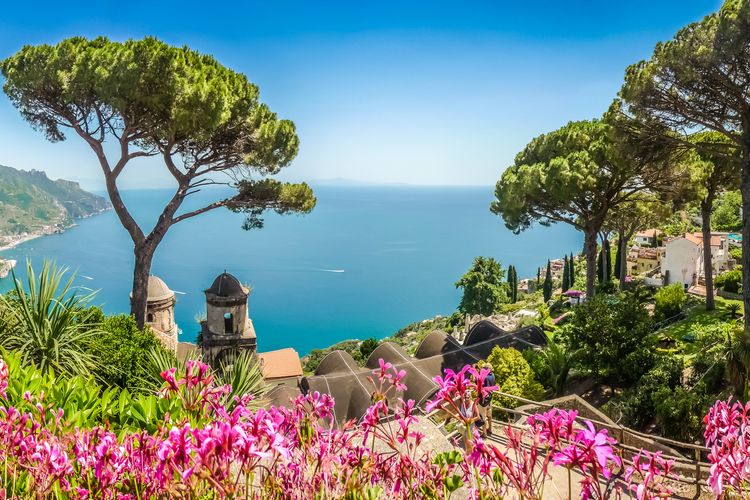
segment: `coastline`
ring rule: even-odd
[[[0,245],[0,252],[10,250],[22,244],[44,236],[63,233],[63,232],[76,226],[77,224],[75,220],[80,220],[101,214],[111,209],[109,207],[92,213],[80,218],[76,219],[71,223],[63,226],[57,225],[45,226],[44,228],[21,235],[17,235],[0,238],[10,240]]]
[[[0,246],[0,252],[1,252],[13,249],[17,246],[40,237],[59,233],[74,226],[69,226],[64,229],[59,229],[52,231],[37,231],[23,235],[11,240],[10,242]]]

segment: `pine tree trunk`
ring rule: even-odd
[[[744,133],[744,142],[742,178],[741,183],[742,206],[742,288],[744,311],[744,327],[750,330],[750,129]]]
[[[624,291],[625,285],[625,279],[627,275],[627,239],[623,238],[623,236],[621,233],[618,243],[618,252],[620,252],[619,272],[620,276],[619,289]]]
[[[591,298],[595,296],[595,288],[597,256],[597,231],[589,229],[585,233],[584,244],[584,248],[586,256],[586,292],[588,297]]]
[[[701,203],[702,230],[703,242],[703,251],[704,275],[706,294],[706,310],[711,311],[715,310],[715,305],[713,281],[713,268],[711,250],[711,219],[712,197],[710,193]]]
[[[138,328],[142,329],[145,324],[148,293],[148,280],[150,273],[151,265],[156,246],[146,244],[140,246],[136,245],[134,248],[135,259],[131,297],[131,313],[135,320]]]

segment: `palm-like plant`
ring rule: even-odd
[[[561,396],[564,392],[572,365],[572,355],[561,345],[549,340],[547,345],[541,352],[546,364],[547,374],[551,386],[555,396]]]
[[[222,402],[229,409],[233,408],[235,404],[234,398],[248,394],[252,394],[255,398],[247,407],[254,408],[260,407],[263,403],[263,398],[269,389],[263,378],[260,363],[256,356],[252,353],[247,351],[241,351],[234,356],[229,356],[230,360],[222,364],[219,369],[214,371],[215,384],[219,386],[228,385],[232,388]],[[151,385],[155,390],[163,384],[161,373],[172,368],[176,368],[176,373],[182,376],[185,372],[186,364],[189,359],[196,360],[200,358],[194,354],[183,360],[176,359],[172,354],[165,351],[152,351],[150,355],[151,365],[150,369],[151,375]]]
[[[255,397],[249,407],[260,407],[263,402],[263,398],[269,389],[264,380],[262,374],[260,361],[254,354],[247,351],[242,351],[232,360],[231,364],[227,363],[222,363],[221,367],[217,374],[217,382],[221,385],[229,385],[232,391],[225,398],[225,406],[230,408],[234,407],[234,397],[247,394],[251,394]]]
[[[730,314],[730,317],[733,319],[737,317],[741,308],[740,303],[736,302],[729,302],[727,305],[727,310]]]
[[[730,340],[727,346],[727,354],[726,363],[728,379],[733,387],[738,398],[747,399],[748,393],[748,382],[750,382],[750,331],[739,329]]]
[[[88,342],[93,336],[102,333],[97,324],[91,320],[97,312],[88,306],[96,293],[79,295],[73,285],[74,274],[68,275],[68,268],[58,268],[48,261],[44,262],[38,277],[27,260],[27,292],[19,279],[13,274],[15,294],[0,296],[0,303],[3,307],[6,325],[0,331],[0,346],[17,354],[23,364],[34,364],[44,373],[79,375],[89,375],[98,363],[87,351]]]

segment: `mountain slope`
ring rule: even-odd
[[[7,243],[19,235],[37,233],[41,234],[59,231],[72,224],[74,219],[85,217],[109,209],[109,203],[103,198],[85,191],[75,182],[64,180],[51,180],[41,171],[24,171],[0,165],[0,243]]]

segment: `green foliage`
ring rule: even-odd
[[[359,349],[362,359],[367,360],[371,354],[379,345],[378,339],[373,338],[366,339],[360,344]]]
[[[652,397],[655,404],[657,422],[665,436],[684,442],[691,442],[700,441],[703,437],[703,417],[716,400],[716,396],[699,390],[690,390],[680,386],[672,390],[664,386],[653,393]]]
[[[696,232],[700,231],[700,227],[693,223],[690,217],[689,217],[683,212],[675,212],[661,228],[667,237],[681,236],[689,232]]]
[[[641,302],[631,294],[625,293],[618,296],[598,296],[576,307],[569,326],[563,332],[567,345],[576,351],[575,362],[582,368],[589,371],[596,377],[614,384],[628,383],[638,379],[640,375],[649,369],[651,361],[649,357],[650,348],[647,344],[646,340],[651,331],[652,322],[648,312]]]
[[[622,253],[623,245],[620,245],[620,242],[618,241],[614,263],[614,270],[613,275],[619,280],[624,280],[625,276],[621,274],[622,257],[623,257]]]
[[[620,402],[620,407],[625,425],[640,429],[644,428],[656,418],[657,412],[656,408],[660,400],[655,397],[657,393],[662,393],[662,389],[673,390],[680,384],[684,366],[681,358],[670,357],[662,359],[650,370],[644,374],[635,386],[625,392]]]
[[[686,298],[686,294],[682,283],[674,283],[661,288],[654,294],[655,308],[655,316],[660,319],[670,318],[680,313],[685,305]]]
[[[516,157],[513,165],[504,170],[495,190],[495,198],[489,210],[503,218],[506,226],[514,232],[524,231],[535,222],[543,224],[566,223],[584,232],[588,257],[595,260],[595,238],[602,228],[608,211],[627,198],[627,194],[643,191],[644,185],[655,191],[672,184],[671,169],[659,164],[630,157],[614,138],[609,123],[599,120],[571,122],[552,132],[535,137]],[[587,293],[594,294],[595,269],[587,269]]]
[[[561,286],[563,293],[570,289],[571,285],[570,268],[569,260],[567,255],[565,255],[564,260],[564,264],[562,278],[562,282]]]
[[[713,211],[711,216],[712,220],[712,229],[719,231],[725,231],[729,232],[742,230],[741,212],[742,199],[740,191],[728,191],[721,194],[714,205]]]
[[[366,358],[363,358],[360,349],[360,342],[356,340],[346,340],[333,345],[324,349],[313,349],[308,355],[303,358],[303,370],[307,373],[313,373],[317,368],[324,357],[335,350],[342,350],[350,354],[352,357],[358,364],[363,365]]]
[[[492,366],[499,392],[528,399],[537,400],[543,396],[544,390],[541,384],[535,379],[533,371],[521,352],[513,348],[502,348],[495,346],[487,360]],[[494,399],[500,406],[507,408],[514,408],[522,403],[510,398],[496,395]]]
[[[730,319],[735,319],[739,314],[740,309],[741,311],[741,304],[737,302],[731,302],[727,304],[727,310],[730,314]]]
[[[259,98],[259,89],[242,74],[221,65],[212,57],[201,54],[185,46],[173,47],[152,37],[117,42],[101,37],[92,40],[74,36],[53,45],[26,46],[0,63],[0,70],[5,80],[3,89],[24,119],[53,142],[65,140],[67,133],[82,139],[92,150],[102,168],[110,198],[121,222],[134,243],[135,262],[131,312],[140,326],[145,322],[146,286],[150,263],[159,243],[173,224],[221,207],[246,214],[243,227],[249,229],[263,226],[262,214],[269,210],[279,214],[308,213],[317,202],[309,185],[284,183],[268,178],[289,165],[298,152],[299,140],[293,122],[280,119]],[[146,233],[122,202],[116,181],[132,160],[144,156],[158,157],[177,185],[177,192],[164,207],[150,233]],[[189,210],[180,210],[182,203],[202,187],[216,183],[217,174],[226,174],[230,180],[226,185],[236,190],[228,196]]]
[[[0,347],[16,353],[24,364],[35,364],[44,373],[76,375],[88,375],[100,365],[101,359],[90,354],[88,347],[93,338],[102,332],[98,324],[92,324],[91,318],[97,312],[87,307],[94,294],[79,295],[72,285],[74,274],[66,278],[69,270],[55,267],[51,262],[45,260],[38,278],[31,265],[27,260],[27,288],[13,275],[15,290],[13,296],[0,296],[0,302],[5,310],[5,325],[0,330]]]
[[[551,298],[553,289],[553,285],[551,269],[550,261],[548,260],[545,276],[544,282],[542,286],[544,303],[547,303]]]
[[[90,355],[108,361],[99,365],[93,374],[103,385],[127,389],[132,393],[150,391],[154,389],[153,377],[149,368],[150,356],[155,351],[163,352],[169,360],[170,366],[174,366],[175,359],[171,354],[166,352],[160,342],[149,329],[139,330],[132,316],[120,315],[105,317],[101,315],[100,332],[90,340],[87,349]],[[161,380],[157,379],[160,386]]]
[[[542,350],[542,356],[546,363],[549,383],[555,397],[563,395],[565,390],[572,365],[572,356],[563,346],[551,340],[546,347]]]
[[[126,390],[119,391],[115,386],[104,390],[91,377],[54,375],[50,372],[44,373],[32,365],[27,364],[13,353],[5,352],[1,354],[9,369],[8,404],[18,408],[20,412],[32,411],[32,403],[23,396],[27,392],[36,398],[42,398],[47,409],[48,419],[54,420],[53,409],[61,408],[64,413],[65,421],[70,428],[81,427],[90,427],[107,424],[117,432],[143,429],[154,433],[158,426],[163,424],[168,415],[178,420],[185,416],[178,401],[170,399],[158,399],[153,394],[133,396]]]
[[[458,309],[461,313],[470,314],[480,314],[484,316],[491,315],[499,311],[502,305],[508,301],[507,284],[503,282],[504,273],[500,264],[494,258],[476,257],[470,270],[455,283],[456,288],[463,288],[463,294]]]
[[[41,171],[22,171],[0,165],[0,234],[5,236],[18,234],[50,225],[68,225],[72,219],[88,216],[106,208],[108,203],[102,198],[82,190],[77,183],[63,180],[52,181]]]
[[[233,409],[236,404],[236,399],[247,394],[253,394],[253,400],[247,407],[261,407],[263,403],[263,396],[270,390],[263,378],[261,365],[254,353],[243,350],[232,359],[231,363],[223,363],[215,374],[218,386],[228,385],[232,390],[223,396],[222,404],[229,409]]]
[[[732,246],[734,247],[730,247],[729,253],[731,257],[737,261],[737,262],[741,262],[742,260],[742,248],[737,246]]]
[[[742,272],[738,269],[732,269],[734,270],[727,271],[717,276],[714,281],[716,287],[727,292],[736,293],[741,293],[742,287]]]

